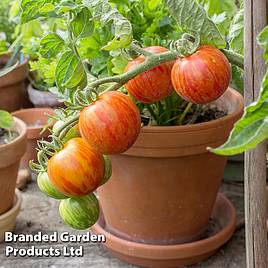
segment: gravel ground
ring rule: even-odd
[[[19,268],[42,267],[88,267],[101,268],[105,267],[109,268],[134,267],[118,260],[112,256],[99,245],[90,243],[84,244],[84,257],[56,257],[52,258],[40,257],[37,258],[5,256],[5,249],[6,245],[17,246],[26,248],[34,245],[30,243],[23,243],[19,244],[13,243],[6,244],[2,243],[0,246],[0,268]],[[23,192],[23,202],[22,209],[17,219],[16,233],[34,233],[41,231],[44,233],[51,233],[55,231],[59,232],[84,233],[82,232],[76,232],[63,225],[58,214],[57,201],[47,198],[38,191],[35,182],[31,182]],[[205,262],[192,266],[196,268],[241,268],[246,267],[245,262],[245,243],[244,228],[237,231],[229,243],[220,249],[218,253]],[[221,188],[221,192],[231,199],[237,208],[238,216],[238,220],[243,218],[243,185],[224,183]],[[45,243],[38,243],[38,247],[49,247],[47,246],[60,247],[64,246],[60,242],[47,244]],[[78,246],[74,244],[73,246]]]

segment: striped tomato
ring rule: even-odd
[[[67,142],[62,150],[49,159],[48,166],[48,174],[51,181],[55,188],[62,193],[68,196],[82,196],[90,193],[94,191],[101,183],[104,176],[105,166],[104,160],[102,155],[92,150],[85,141],[81,138],[74,138]]]
[[[61,201],[59,208],[59,212],[61,217],[65,223],[75,229],[81,230],[90,228],[94,224],[95,224],[99,217],[99,204],[97,199],[93,193],[85,196],[79,197],[69,198]]]
[[[202,46],[193,54],[182,59],[177,60],[173,67],[171,76],[173,85],[176,91],[181,97],[190,102],[200,104],[205,104],[213,101],[220,97],[227,89],[229,85],[231,77],[231,69],[230,64],[224,54],[219,50],[211,46]]]
[[[107,155],[110,154],[122,153],[131,147],[137,138],[141,127],[141,120],[139,110],[129,96],[117,91],[107,92],[101,95],[98,100],[85,108],[81,111],[79,121],[79,130],[83,139],[93,148],[100,153]]]
[[[170,95],[173,90],[173,86],[171,80],[171,72],[174,62],[175,61],[170,61],[172,62],[167,62],[160,65],[142,73],[137,76],[128,82],[125,86],[129,93],[133,96],[139,101],[143,103],[152,103],[160,100]],[[141,55],[134,60],[129,62],[125,69],[125,72],[129,71],[135,68],[139,65],[145,61],[145,57]],[[158,46],[154,46],[146,48],[144,50],[157,54],[169,51],[166,48]]]

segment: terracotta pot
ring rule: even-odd
[[[9,210],[5,213],[1,215],[0,216],[0,241],[1,243],[4,239],[5,232],[9,231],[13,231],[15,226],[16,218],[20,210],[22,202],[22,197],[20,192],[17,188],[16,190],[15,193],[14,203],[11,209]]]
[[[12,207],[14,196],[18,171],[20,160],[26,150],[27,142],[27,128],[24,122],[17,118],[14,118],[15,122],[13,129],[20,133],[18,137],[9,143],[4,145],[0,145],[0,201],[1,199],[0,206],[0,215],[6,212]]]
[[[223,174],[227,158],[209,153],[206,148],[219,146],[226,140],[234,124],[243,113],[243,98],[236,90],[229,89],[215,104],[229,113],[226,117],[206,123],[186,126],[165,127],[149,126],[143,128],[138,139],[131,149],[124,154],[111,156],[113,171],[112,177],[108,183],[99,188],[98,192],[107,230],[117,236],[128,240],[150,244],[175,244],[194,241],[202,237],[208,225]]]
[[[0,78],[0,109],[2,109],[11,112],[19,109],[24,107],[28,107],[31,105],[29,101],[27,91],[25,85],[25,80],[28,74],[28,61],[25,59],[24,63],[17,66],[14,70]],[[7,62],[7,56],[0,60],[0,64]]]
[[[50,108],[33,108],[29,109],[24,109],[13,112],[12,114],[25,122],[27,126],[27,150],[21,160],[21,168],[29,168],[29,161],[32,160],[36,161],[37,159],[37,152],[36,150],[37,146],[37,142],[38,140],[43,138],[47,138],[49,134],[50,134],[48,130],[44,132],[41,134],[43,127],[47,124],[48,118],[46,114],[48,114],[52,115],[54,111]]]
[[[63,101],[60,101],[58,97],[54,94],[50,92],[38,90],[34,88],[30,85],[28,85],[27,90],[31,101],[35,107],[50,107],[52,108],[63,107],[64,105]]]

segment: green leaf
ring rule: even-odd
[[[94,30],[94,21],[93,21],[91,13],[88,8],[83,8],[81,11],[74,19],[71,23],[71,28],[74,35],[76,39],[85,38],[91,36]]]
[[[264,49],[267,46],[268,42],[268,26],[266,26],[261,32],[258,37],[258,41],[259,45],[263,47]]]
[[[219,48],[226,48],[226,43],[224,39],[220,33],[216,25],[209,19],[207,14],[203,7],[194,0],[164,0],[164,1],[168,7],[171,14],[176,20],[179,26],[186,32],[199,32],[201,39],[201,44],[205,44],[212,45]]]
[[[222,1],[216,0],[197,0],[197,2],[204,6],[204,7],[208,14],[217,26],[220,31],[224,36],[228,34],[230,28],[230,24],[233,18],[233,17],[237,11],[237,7],[235,1],[236,0],[220,0]],[[220,20],[220,16],[222,20],[221,22]],[[223,15],[224,13],[224,17],[223,19]]]
[[[42,56],[46,58],[49,58],[54,57],[61,52],[65,45],[64,40],[58,35],[54,33],[50,34],[49,34],[42,39],[40,43],[40,49],[39,51]]]
[[[61,57],[57,65],[55,73],[56,79],[56,83],[60,91],[60,92],[64,92],[64,88],[71,89],[72,89],[80,85],[80,86],[84,87],[86,83],[86,74],[83,65],[82,61],[71,51],[66,51]]]
[[[11,114],[6,111],[2,110],[0,110],[0,128],[7,129],[7,130],[11,128],[13,124],[13,118]]]
[[[75,11],[80,7],[77,4],[72,1],[68,0],[62,0],[59,5],[58,4],[55,10],[56,13],[59,14],[68,13],[70,11]]]
[[[131,44],[133,38],[132,27],[131,23],[123,16],[119,13],[117,9],[112,7],[107,0],[83,0],[84,4],[90,9],[94,17],[100,17],[100,21],[102,28],[110,24],[111,24],[111,28],[113,32],[114,39],[107,44],[101,49],[109,51],[127,47]]]
[[[262,87],[258,101],[250,105],[246,108],[244,116],[236,123],[232,132],[228,140],[225,144],[218,148],[211,150],[215,153],[225,155],[232,155],[241,153],[247,150],[253,149],[255,147],[264,140],[268,138],[268,70],[262,82]]]
[[[115,57],[112,60],[112,62],[114,66],[112,69],[113,73],[116,74],[121,74],[123,73],[128,62],[122,55],[119,55]]]
[[[236,89],[240,91],[239,92],[243,94],[244,84],[244,71],[240,68],[234,65],[232,65],[232,77],[231,86]]]
[[[217,154],[226,155],[233,155],[241,153],[254,148],[260,143],[268,138],[268,102],[264,102],[261,106],[252,112],[247,107],[245,114],[241,120],[236,124],[227,142],[219,148],[211,150],[213,152]]]
[[[258,42],[260,46],[264,49],[264,58],[267,64],[268,62],[268,26],[266,26],[261,32],[258,37]]]
[[[237,9],[236,4],[234,0],[220,0],[222,1],[216,0],[205,0],[201,1],[204,2],[207,7],[207,11],[209,15],[218,14],[219,14],[223,12],[229,13],[227,15],[231,17],[235,14]],[[201,2],[200,0],[199,2]]]
[[[229,38],[230,48],[236,52],[240,54],[244,54],[244,9],[241,9],[234,17],[232,22],[231,25],[228,38]]]
[[[49,5],[53,3],[53,0],[21,0],[21,6],[22,10],[21,17],[21,23],[23,24],[30,21],[42,16],[51,11],[51,5]]]
[[[55,6],[51,3],[47,3],[43,5],[39,10],[40,14],[44,14],[43,13],[45,14],[51,12],[55,9]]]

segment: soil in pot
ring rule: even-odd
[[[50,108],[32,108],[30,109],[25,109],[14,112],[13,115],[19,118],[25,122],[27,126],[27,150],[21,161],[21,168],[29,168],[29,161],[32,160],[37,161],[36,157],[37,153],[36,149],[37,147],[37,142],[38,140],[43,138],[47,138],[49,134],[49,130],[42,132],[44,126],[48,124],[48,115],[52,115],[54,111]]]
[[[0,145],[7,144],[13,140],[20,135],[19,134],[19,133],[15,131],[8,131],[4,129],[0,128]]]
[[[12,112],[21,108],[30,107],[32,106],[29,100],[27,91],[25,85],[25,80],[28,74],[28,62],[26,59],[25,61],[14,69],[14,70],[2,77],[0,77],[0,108],[7,111]],[[8,57],[6,56],[0,59],[0,62],[5,63],[8,61]]]
[[[202,237],[208,225],[223,174],[227,158],[213,154],[207,151],[207,147],[217,147],[226,141],[234,124],[243,113],[243,96],[230,88],[215,104],[219,111],[225,111],[228,115],[213,121],[192,125],[169,127],[156,127],[149,126],[142,128],[140,136],[132,148],[123,154],[111,156],[113,175],[109,182],[98,189],[99,198],[108,231],[117,236],[127,240],[149,244],[176,244],[194,241]]]
[[[15,133],[16,131],[20,135],[8,143],[0,145],[0,195],[1,202],[0,203],[0,215],[6,212],[12,207],[14,196],[18,171],[20,160],[26,150],[27,142],[27,128],[24,122],[17,118],[14,118],[15,123],[12,129]]]
[[[185,122],[185,124],[189,125],[190,124],[196,124],[208,122],[222,118],[225,116],[227,116],[227,112],[219,109],[219,108],[214,105],[208,105],[206,106],[196,107],[196,110],[198,109],[198,113],[195,109],[193,114],[189,113],[186,117]]]

